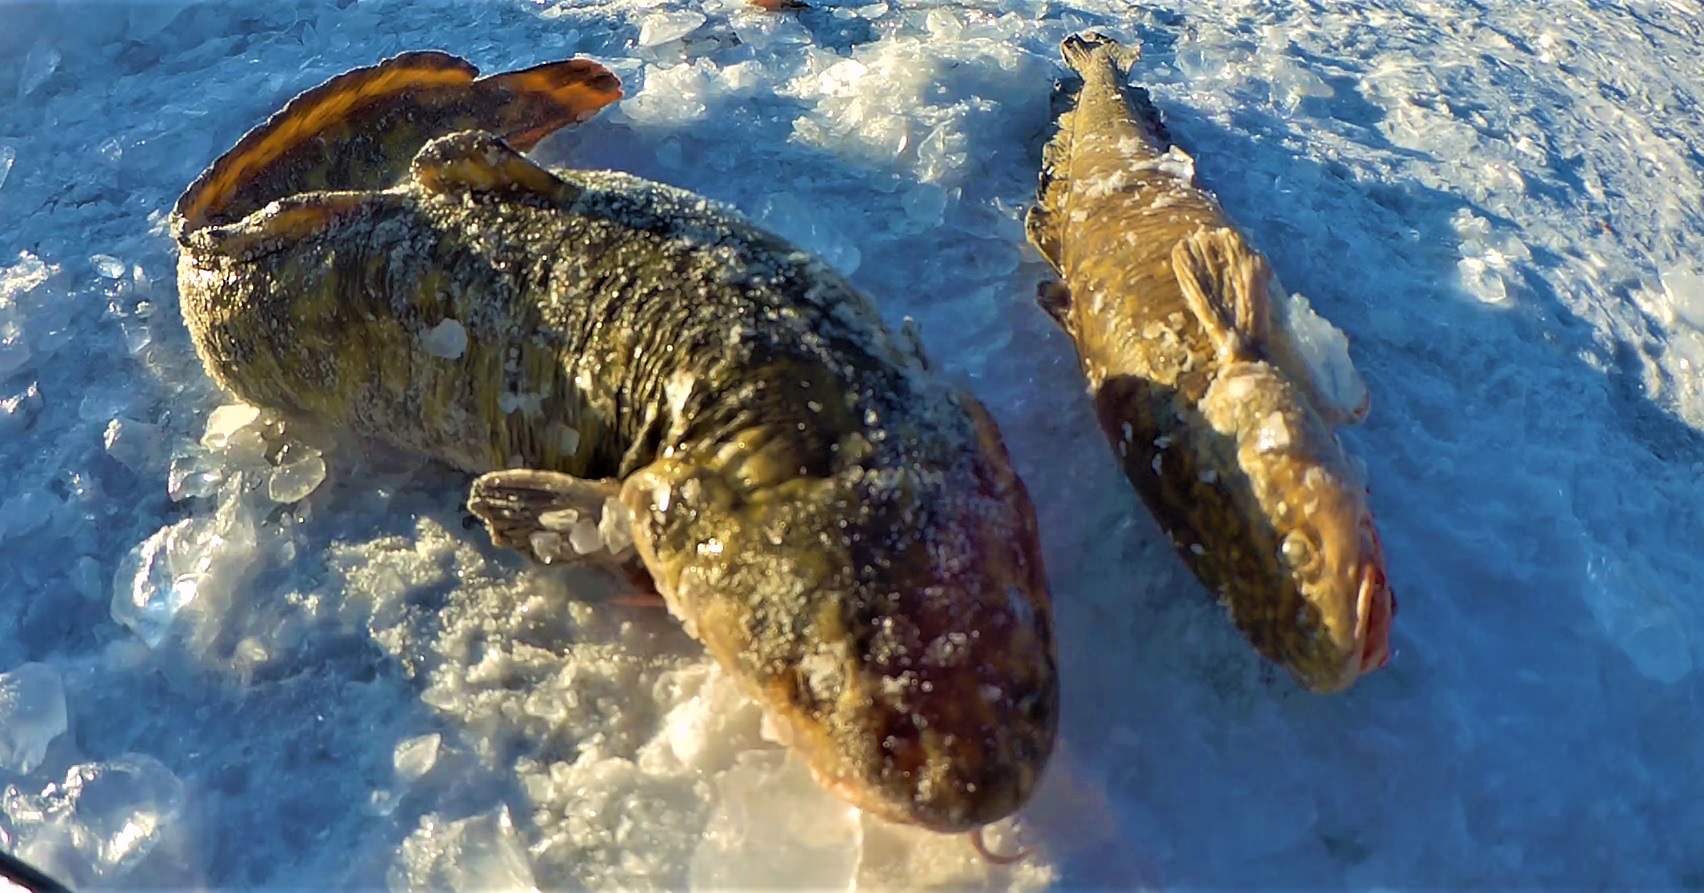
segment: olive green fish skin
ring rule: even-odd
[[[884,330],[875,307],[832,269],[732,212],[684,191],[613,172],[558,170],[556,187],[468,189],[433,184],[446,141],[473,144],[472,159],[503,154],[485,137],[459,133],[424,148],[410,180],[388,190],[288,197],[234,224],[185,233],[179,274],[183,313],[207,370],[221,385],[253,404],[378,439],[477,472],[519,466],[620,481],[639,554],[671,609],[771,714],[824,783],[881,816],[948,832],[977,827],[1013,812],[1028,798],[1049,758],[1056,732],[1058,693],[1051,614],[1031,503],[985,413],[974,399],[929,374],[914,347]],[[467,343],[442,337],[459,326]]]
[[[1173,250],[1199,234],[1231,231],[1230,240],[1242,245],[1215,198],[1193,184],[1192,161],[1173,149],[1143,90],[1127,86],[1122,48],[1102,38],[1066,40],[1065,58],[1081,79],[1044,157],[1043,185],[1027,222],[1030,239],[1059,273],[1063,286],[1044,287],[1042,301],[1075,342],[1099,422],[1130,480],[1195,575],[1226,605],[1235,624],[1261,655],[1282,666],[1304,687],[1322,693],[1346,688],[1360,671],[1356,605],[1364,568],[1381,561],[1360,485],[1339,443],[1298,377],[1261,357],[1289,349],[1289,345],[1255,345],[1250,357],[1228,358],[1182,288]],[[1260,261],[1257,276],[1270,275]]]

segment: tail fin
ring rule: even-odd
[[[1102,59],[1110,63],[1121,82],[1128,77],[1131,70],[1141,58],[1140,45],[1127,46],[1098,32],[1087,31],[1067,37],[1061,44],[1061,54],[1068,65],[1081,74],[1087,65],[1096,64]]]
[[[588,59],[568,59],[492,76],[478,83],[493,99],[492,107],[497,110],[494,127],[505,140],[520,151],[528,151],[552,132],[588,118],[623,96],[619,78],[602,65]]]

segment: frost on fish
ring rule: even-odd
[[[826,264],[726,208],[682,190],[611,171],[545,170],[487,131],[427,135],[398,183],[376,173],[350,191],[263,194],[269,171],[222,158],[215,168],[243,172],[211,199],[200,184],[179,204],[180,290],[186,323],[210,375],[249,404],[387,442],[478,474],[468,500],[499,544],[548,562],[602,561],[658,593],[687,629],[792,736],[794,747],[829,788],[882,817],[947,832],[975,828],[1009,815],[1028,799],[1054,747],[1059,701],[1051,615],[1033,509],[992,420],[978,402],[928,372],[914,337],[890,334],[873,304]],[[391,154],[420,133],[417,121],[386,136]],[[256,210],[237,216],[220,201],[256,202]]]
[[[1195,160],[1172,143],[1145,92],[1125,83],[1137,54],[1097,34],[1068,37],[1061,49],[1076,78],[1062,89],[1055,132],[1044,149],[1038,201],[1025,220],[1029,238],[1063,280],[1041,288],[1040,304],[1074,340],[1105,433],[1129,478],[1205,587],[1221,596],[1234,621],[1261,654],[1287,668],[1301,685],[1317,691],[1335,691],[1383,663],[1393,600],[1385,585],[1382,555],[1363,491],[1330,425],[1358,421],[1368,408],[1365,388],[1347,356],[1347,337],[1313,312],[1304,297],[1287,294],[1263,258],[1230,223],[1214,197],[1194,185]]]

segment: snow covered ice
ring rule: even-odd
[[[64,691],[58,672],[44,663],[26,663],[9,672],[0,673],[0,771],[22,774],[32,772],[44,759],[47,746],[68,729]]]
[[[285,0],[275,3],[5,4],[0,20],[0,691],[0,845],[83,889],[671,889],[806,885],[840,888],[1187,889],[1687,888],[1704,884],[1704,515],[1704,68],[1704,13],[1695,1],[1280,4],[1201,0],[1142,6],[1111,0],[817,0],[809,10],[770,14],[739,0]],[[374,445],[329,443],[232,401],[203,375],[178,314],[168,209],[202,167],[295,94],[349,68],[431,46],[497,71],[584,53],[621,74],[628,98],[535,151],[545,163],[630,170],[722,199],[826,258],[872,296],[895,326],[913,316],[932,363],[990,405],[1042,517],[1065,689],[1061,753],[1031,808],[989,832],[995,850],[1033,849],[1018,866],[982,864],[964,838],[896,827],[845,808],[763,734],[762,717],[665,612],[610,604],[620,587],[577,569],[529,567],[462,523],[466,478]],[[1296,296],[1289,318],[1346,402],[1364,380],[1371,414],[1341,435],[1364,465],[1399,601],[1391,664],[1341,697],[1310,697],[1265,667],[1183,568],[1120,474],[1086,403],[1071,346],[1032,301],[1046,267],[1023,240],[1062,37],[1088,26],[1144,43],[1137,71],[1183,152]],[[425,332],[445,360],[466,349],[460,322]],[[627,532],[589,517],[580,545],[626,543]]]

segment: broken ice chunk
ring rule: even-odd
[[[33,381],[20,392],[0,399],[0,434],[17,433],[28,429],[42,409],[43,403],[38,384]]]
[[[98,391],[86,394],[78,404],[78,416],[83,421],[104,423],[125,413],[132,403],[132,395],[117,389],[108,391]]]
[[[469,342],[465,327],[458,320],[446,318],[421,336],[421,345],[430,355],[449,360],[459,359],[464,355]]]
[[[327,470],[325,462],[317,451],[299,444],[289,443],[281,449],[268,481],[268,497],[278,503],[287,504],[297,502],[307,497],[325,480]]]
[[[17,98],[22,99],[37,89],[53,75],[62,59],[61,54],[47,39],[37,40],[25,56],[17,85]]]
[[[30,488],[0,501],[0,540],[25,536],[49,524],[55,513],[65,503],[60,497],[44,489]]]
[[[0,675],[0,771],[21,774],[33,772],[43,761],[48,745],[67,730],[67,712],[64,688],[59,673],[47,664],[31,662]]]
[[[466,891],[537,891],[525,848],[513,825],[507,806],[501,805],[488,813],[448,823],[437,814],[426,816],[418,828],[402,843],[387,874],[387,885],[393,893],[428,889]]]
[[[437,732],[404,740],[398,744],[393,755],[393,766],[399,780],[405,784],[411,784],[431,770],[439,756],[441,737]]]
[[[127,269],[125,263],[117,258],[106,254],[97,254],[90,257],[90,263],[97,275],[110,280],[116,280],[124,277]]]
[[[173,543],[182,540],[194,540],[197,527],[204,519],[190,518],[161,529],[136,547],[122,559],[115,575],[111,613],[115,621],[129,628],[151,647],[159,646],[178,611],[195,598],[199,582],[197,574],[178,575],[173,559]]]
[[[3,188],[7,178],[13,166],[16,156],[16,151],[10,144],[0,144],[0,188]]]
[[[126,754],[109,761],[81,764],[70,769],[62,785],[48,787],[43,799],[61,801],[63,819],[74,827],[72,839],[99,877],[118,878],[132,869],[150,853],[181,815],[184,799],[184,785],[168,768],[152,757],[139,754]]]
[[[588,518],[583,518],[575,523],[569,532],[569,543],[576,553],[581,555],[588,554],[602,549],[604,545],[599,529],[599,523]]]
[[[606,499],[597,529],[604,545],[611,553],[619,553],[632,544],[631,515],[628,509],[615,497]]]
[[[1293,348],[1304,370],[1295,370],[1310,379],[1314,393],[1328,405],[1320,408],[1329,418],[1355,422],[1365,415],[1369,402],[1367,387],[1350,357],[1347,334],[1314,311],[1307,297],[1297,293],[1285,293],[1279,285],[1274,291],[1282,296],[1277,301],[1277,322],[1287,334],[1288,347]]]
[[[255,522],[252,512],[242,501],[231,501],[213,515],[190,517],[158,530],[124,556],[115,572],[110,613],[115,621],[130,629],[151,648],[159,647],[182,611],[194,602],[222,602],[255,560],[256,541]],[[201,611],[217,611],[214,607],[204,606]]]
[[[1586,561],[1586,576],[1592,585],[1587,590],[1588,606],[1602,629],[1626,655],[1637,672],[1651,680],[1670,685],[1681,683],[1693,673],[1692,645],[1673,602],[1664,588],[1645,567],[1645,562],[1636,556],[1621,557],[1609,552],[1597,552]]]
[[[141,473],[158,463],[163,455],[164,441],[163,432],[160,426],[124,418],[116,418],[108,422],[104,435],[104,444],[108,454],[134,472]]]
[[[201,441],[201,445],[208,450],[217,450],[225,447],[230,437],[238,431],[253,424],[259,419],[261,412],[258,408],[242,403],[236,403],[219,406],[209,414]]]
[[[190,498],[204,498],[215,494],[223,477],[223,463],[211,454],[200,450],[172,457],[168,473],[167,488],[169,497],[175,502]]]
[[[648,47],[664,44],[684,37],[696,30],[707,21],[707,17],[701,13],[688,10],[678,10],[659,12],[646,16],[641,25],[637,46]]]

